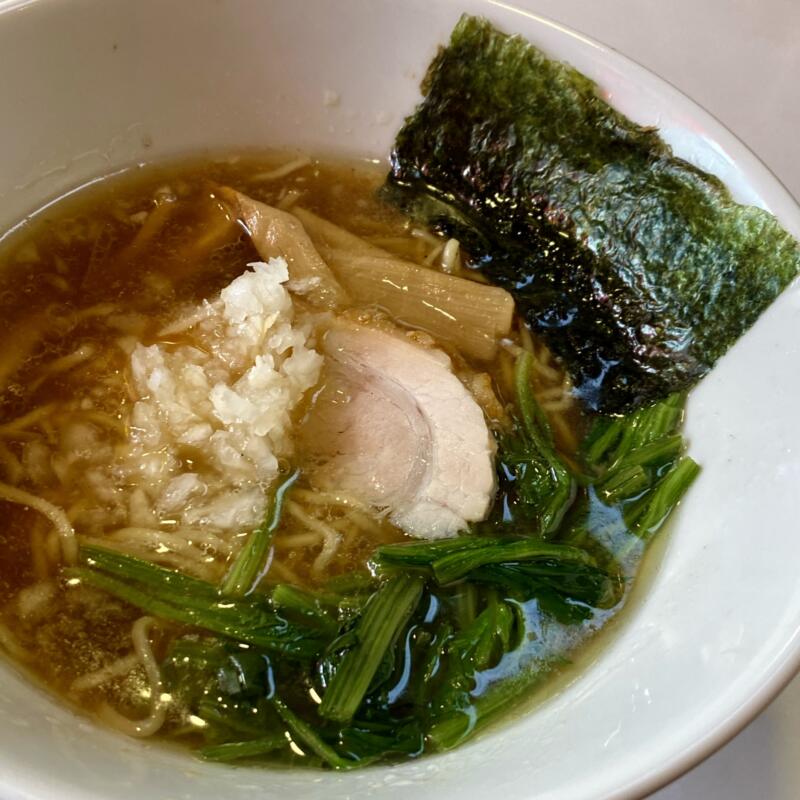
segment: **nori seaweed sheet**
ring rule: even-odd
[[[550,59],[522,38],[503,34],[482,19],[464,15],[432,63],[422,84],[424,99],[397,135],[384,196],[424,223],[460,239],[473,258],[472,266],[514,294],[519,309],[534,331],[542,335],[570,373],[578,396],[593,410],[616,412],[657,400],[695,383],[754,321],[799,271],[798,245],[769,212],[735,203],[721,181],[676,157],[653,129],[636,125],[604,102],[594,83],[569,66]]]

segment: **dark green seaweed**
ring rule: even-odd
[[[674,156],[653,128],[639,127],[606,104],[594,83],[569,66],[550,59],[520,37],[503,35],[484,20],[464,15],[430,66],[421,88],[425,98],[397,135],[385,196],[423,223],[459,238],[478,268],[493,282],[510,290],[531,328],[544,337],[571,374],[578,395],[591,408],[609,413],[651,402],[694,384],[756,319],[800,269],[798,246],[767,211],[734,203],[722,182]]]

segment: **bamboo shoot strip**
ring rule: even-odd
[[[371,598],[356,626],[357,644],[346,653],[328,685],[319,708],[319,716],[339,722],[349,722],[357,711],[381,662],[418,604],[423,588],[423,580],[418,576],[400,575],[390,579]]]
[[[503,289],[482,284],[399,259],[305,210],[296,209],[295,213],[302,222],[313,242],[343,287],[355,301],[375,304],[386,309],[395,319],[412,327],[423,329],[445,342],[457,345],[465,353],[479,359],[490,359],[495,355],[498,339],[509,334],[514,305],[510,294]]]
[[[91,262],[82,280],[82,290],[88,290],[99,283],[108,284],[126,274],[130,267],[157,238],[171,220],[178,206],[177,201],[172,199],[158,199],[133,239],[111,259],[95,260]]]
[[[134,238],[114,259],[116,269],[129,263],[154,241],[170,219],[173,213],[177,208],[177,201],[170,199],[158,199]],[[87,276],[88,280],[101,279],[101,275],[95,273]]]
[[[296,470],[279,485],[270,499],[262,524],[251,532],[222,582],[220,589],[222,596],[241,597],[252,593],[268,569],[273,536],[280,523],[283,503],[286,494],[299,477],[300,471]]]
[[[172,271],[173,278],[181,277],[185,274],[190,273],[197,263],[220,247],[238,238],[241,234],[241,229],[236,220],[229,212],[227,206],[212,194],[204,200],[204,216],[200,223],[200,233],[192,238],[176,255],[180,258],[182,269]]]
[[[262,259],[281,257],[286,258],[290,279],[289,288],[293,287],[315,305],[333,309],[346,305],[348,299],[346,293],[337,281],[329,267],[320,256],[302,225],[295,216],[252,199],[227,187],[221,187],[218,193],[234,215],[243,224]]]

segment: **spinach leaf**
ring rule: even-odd
[[[268,569],[273,536],[281,521],[283,503],[286,495],[300,475],[299,470],[295,470],[278,485],[268,497],[268,508],[261,525],[251,532],[223,580],[220,589],[220,593],[227,596],[238,597],[249,595],[253,592]]]
[[[108,592],[125,601],[163,619],[200,628],[292,658],[306,660],[316,657],[323,650],[327,640],[325,632],[317,626],[311,627],[304,621],[292,623],[273,610],[268,598],[256,597],[224,599],[211,584],[185,575],[178,571],[161,567],[144,560],[99,547],[83,546],[79,555],[82,566],[66,569],[65,575]]]
[[[357,642],[346,654],[331,677],[319,708],[319,716],[339,722],[347,722],[351,720],[361,704],[378,669],[419,602],[423,589],[423,581],[415,576],[395,576],[384,584],[373,596],[358,621],[355,629]]]
[[[515,361],[515,392],[519,419],[513,430],[506,432],[500,439],[498,466],[498,494],[491,518],[480,526],[480,530],[503,529],[511,525],[528,531],[546,539],[553,535],[576,496],[576,483],[570,470],[556,450],[549,422],[533,394],[531,376],[533,355],[525,350]]]

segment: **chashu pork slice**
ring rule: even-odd
[[[452,371],[449,357],[439,349],[421,347],[402,334],[341,322],[327,333],[323,344],[326,357],[323,384],[303,431],[304,449],[314,465],[312,479],[319,488],[348,492],[374,508],[388,511],[391,521],[412,536],[427,538],[451,537],[488,514],[495,487],[494,455],[495,443],[478,403]]]

